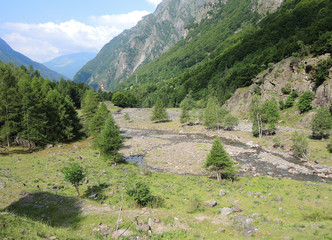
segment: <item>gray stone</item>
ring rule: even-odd
[[[150,217],[148,220],[148,224],[151,229],[152,229],[153,223],[154,223],[152,219]]]
[[[140,224],[137,226],[137,230],[140,231],[145,232],[143,233],[148,233],[151,229],[149,225],[147,224]]]
[[[242,233],[245,237],[249,237],[253,234],[255,234],[258,230],[258,228],[253,225],[250,225],[249,227],[245,229]]]
[[[93,198],[93,199],[97,198],[98,194],[98,193],[94,194],[93,194],[89,196],[89,198]]]
[[[227,194],[225,190],[223,189],[221,189],[219,193],[220,196],[225,196]]]
[[[225,217],[226,216],[232,213],[234,211],[232,209],[228,207],[225,207],[220,209],[221,215]]]
[[[80,147],[76,145],[74,145],[73,148],[75,149],[79,149]]]
[[[205,205],[210,206],[208,207],[213,207],[217,206],[217,202],[215,201],[205,201]]]
[[[231,208],[233,212],[242,212],[243,210],[237,206],[234,206]]]
[[[119,238],[120,236],[123,237],[128,237],[132,235],[133,233],[129,230],[124,229],[120,229],[116,231],[114,231],[111,235],[111,237],[115,239]]]
[[[282,202],[283,200],[284,199],[280,196],[277,196],[273,198],[274,200],[278,202]]]
[[[63,145],[58,145],[58,148],[63,149]]]

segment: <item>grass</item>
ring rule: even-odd
[[[244,226],[235,219],[241,215],[252,219],[252,224],[259,229],[248,238],[251,239],[331,239],[332,225],[332,208],[330,202],[332,187],[331,183],[302,182],[289,179],[247,176],[232,182],[228,181],[218,182],[214,179],[203,176],[190,176],[167,173],[150,172],[131,164],[121,164],[116,167],[111,166],[98,157],[98,153],[91,148],[91,138],[71,144],[64,144],[62,149],[55,147],[30,153],[18,148],[12,149],[0,158],[0,238],[29,239],[44,239],[54,236],[60,239],[103,239],[108,238],[93,230],[101,223],[106,224],[112,232],[115,229],[120,207],[122,205],[119,228],[128,228],[136,236],[147,235],[137,230],[132,221],[135,217],[147,223],[149,218],[158,219],[161,223],[154,223],[151,239],[248,239],[243,234]],[[163,199],[163,206],[158,208],[139,208],[126,193],[126,185],[137,181],[145,182],[150,188],[152,195]],[[71,161],[77,161],[88,169],[88,182],[80,186],[81,197],[77,199],[75,189],[65,181],[60,170]],[[234,213],[225,218],[220,215],[220,208],[235,206],[242,208],[242,212]],[[310,140],[311,149],[317,149],[317,159],[324,150],[324,144],[316,140]],[[169,123],[155,124],[148,124],[157,128],[178,129],[178,120]],[[235,132],[242,138],[253,139],[249,132]],[[217,206],[213,208],[203,204],[209,200],[217,201]],[[271,145],[273,137],[262,140],[261,144]],[[285,142],[289,136],[287,134],[280,136],[280,142]],[[222,188],[228,193],[224,196],[218,195]],[[197,148],[205,149],[205,145],[197,144]],[[140,121],[134,118],[134,125]]]

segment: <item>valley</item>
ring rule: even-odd
[[[168,109],[171,120],[163,123],[150,122],[151,109],[114,109],[113,115],[126,139],[123,147],[120,151],[126,159],[138,162],[114,165],[107,164],[92,147],[90,138],[69,144],[56,145],[39,151],[28,153],[23,149],[13,148],[2,155],[0,163],[0,218],[2,226],[0,237],[6,237],[30,239],[101,239],[117,238],[121,235],[120,239],[266,239],[295,238],[327,239],[331,230],[331,194],[330,177],[318,177],[317,170],[293,158],[290,152],[272,148],[272,141],[266,138],[261,142],[251,136],[249,123],[243,122],[233,131],[207,130],[202,125],[184,126],[179,122],[180,109]],[[219,183],[204,170],[203,163],[210,149],[215,136],[221,137],[227,151],[239,164],[239,174],[235,181],[225,180]],[[138,207],[126,194],[127,185],[139,181],[147,183],[153,194],[164,199],[160,207]],[[79,162],[88,169],[88,177],[80,189],[82,197],[75,197],[75,189],[65,182],[60,169],[72,161]],[[292,129],[288,127],[287,131],[277,131],[280,137],[287,136]],[[324,168],[331,172],[331,159],[327,159]],[[131,120],[123,119],[126,112]],[[295,173],[306,170],[306,174]]]

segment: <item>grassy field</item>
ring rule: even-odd
[[[8,154],[0,156],[0,238],[33,239],[109,239],[116,228],[129,230],[132,236],[147,236],[151,239],[319,239],[332,239],[332,186],[328,183],[302,182],[286,179],[278,179],[263,177],[242,177],[233,182],[226,181],[220,183],[213,179],[202,176],[188,176],[153,172],[128,164],[110,166],[98,156],[97,152],[91,148],[91,138],[75,143],[49,148],[33,153],[27,153],[20,149],[11,149]],[[163,199],[163,206],[156,208],[148,207],[140,209],[126,193],[126,186],[138,181],[145,182],[149,187],[153,195]],[[61,169],[69,163],[76,161],[88,169],[88,181],[80,187],[81,197],[76,197],[76,190],[64,180]],[[135,218],[146,223],[153,220],[152,235],[137,228]],[[237,211],[224,217],[219,210],[225,207],[236,207]],[[210,200],[217,201],[217,206],[209,207],[204,202]],[[226,191],[225,197],[219,194],[222,189]],[[102,225],[107,231],[100,230]]]

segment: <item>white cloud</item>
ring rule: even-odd
[[[145,0],[148,2],[156,6],[163,1],[161,0]]]
[[[38,62],[44,62],[52,59],[58,56],[71,53],[84,51],[97,52],[108,42],[114,37],[123,31],[123,30],[134,26],[143,16],[149,13],[145,11],[136,11],[126,14],[116,15],[94,16],[89,18],[91,24],[86,24],[73,20],[57,24],[52,22],[37,24],[15,23],[5,23],[0,25],[0,29],[6,30],[6,34],[1,36],[13,49],[25,55]]]

